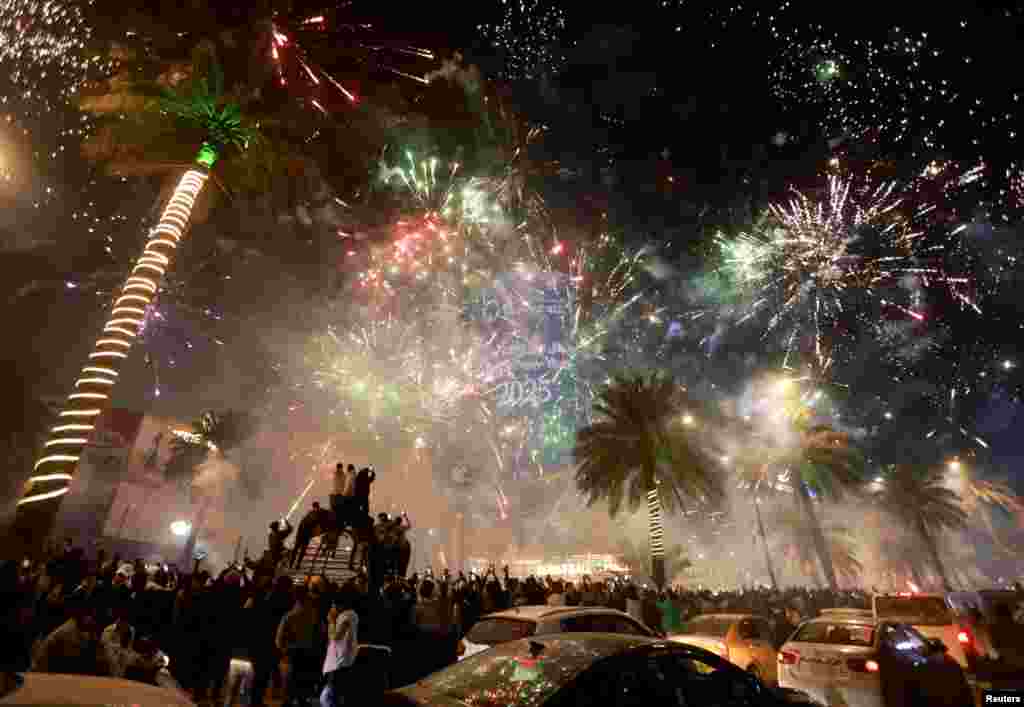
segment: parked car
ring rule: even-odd
[[[733,705],[747,707],[775,707],[819,704],[805,694],[795,690],[768,687],[758,679],[708,651],[693,646],[635,635],[575,633],[535,636],[500,644],[437,672],[411,686],[386,693],[378,704],[388,707],[592,707],[645,707],[659,705]]]
[[[973,693],[960,666],[949,654],[944,643],[938,638],[927,638],[908,625],[861,615],[826,614],[818,618],[803,622],[778,653],[779,686],[800,690],[829,705],[838,704],[854,707],[885,707],[928,706],[970,707],[973,703]]]
[[[501,643],[533,636],[560,633],[596,632],[622,634],[656,638],[659,634],[625,613],[614,609],[599,607],[568,607],[535,605],[519,607],[486,615],[477,621],[459,644],[459,661]]]
[[[945,644],[951,657],[957,661],[971,680],[975,672],[979,649],[966,622],[959,619],[942,594],[902,593],[889,595],[875,595],[872,599],[872,609],[875,620],[907,624],[911,626],[927,638],[938,638]]]
[[[667,637],[672,641],[700,647],[713,653],[769,683],[777,683],[776,664],[776,650],[773,644],[773,633],[771,625],[767,619],[751,614],[706,614],[698,616],[684,624],[682,631]]]
[[[951,592],[946,595],[947,603],[959,617],[965,617],[971,608],[975,608],[979,610],[987,621],[993,621],[996,616],[996,608],[1000,605],[1004,605],[1008,608],[1011,615],[1017,613],[1021,600],[1015,592],[1011,590],[990,589],[986,590],[962,592]]]
[[[55,706],[136,705],[140,707],[194,707],[192,700],[182,691],[124,679],[83,675],[29,672],[15,675],[6,692],[0,695],[0,705],[35,705],[49,707]]]

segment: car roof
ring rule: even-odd
[[[854,625],[877,625],[884,622],[877,621],[870,613],[851,615],[840,614],[827,614],[804,621],[803,623],[844,623]]]
[[[37,705],[77,704],[84,705],[116,704],[135,705],[142,707],[189,707],[195,705],[185,693],[138,682],[115,678],[72,674],[58,674],[30,672],[23,674],[24,684],[0,699],[0,704]]]
[[[485,615],[481,620],[498,618],[528,621],[539,621],[560,616],[594,614],[615,615],[633,619],[629,614],[618,610],[604,607],[578,607],[535,605],[522,606]]]
[[[907,599],[934,598],[945,599],[946,595],[941,593],[935,593],[916,592],[912,593],[875,593],[872,598],[902,598]]]
[[[634,650],[643,650],[649,647],[707,653],[704,649],[679,643],[674,641],[631,634],[607,633],[574,632],[538,635],[499,644],[500,648],[511,648],[516,644],[523,646],[533,643],[540,643],[546,645],[559,646],[561,650],[582,651],[596,660]]]

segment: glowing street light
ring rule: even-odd
[[[182,537],[187,536],[191,530],[191,525],[189,522],[182,520],[171,522],[170,529],[175,536]]]

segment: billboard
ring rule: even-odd
[[[80,545],[86,545],[99,539],[102,534],[104,520],[108,515],[118,485],[123,479],[127,470],[130,451],[136,440],[143,418],[143,414],[121,409],[109,409],[99,417],[80,458],[74,478],[70,485],[70,490],[61,506],[56,522],[58,532],[75,537]]]
[[[110,409],[100,416],[84,450],[69,492],[60,510],[56,525],[57,532],[74,537],[77,545],[88,545],[105,537],[121,537],[142,542],[165,544],[172,540],[168,536],[170,520],[165,520],[164,515],[176,518],[189,511],[187,496],[174,485],[164,482],[163,467],[170,455],[171,430],[176,428],[175,421],[125,409]]]
[[[192,510],[187,491],[180,486],[164,480],[163,469],[171,455],[172,430],[186,427],[170,419],[146,415],[142,420],[134,442],[128,450],[122,476],[105,519],[103,535],[145,543],[164,545],[175,541],[169,532],[172,521],[191,518]]]
[[[479,289],[467,302],[466,318],[483,331],[489,343],[491,389],[499,416],[524,429],[519,447],[511,460],[513,469],[523,469],[532,462],[560,463],[567,453],[562,435],[553,434],[555,428],[575,427],[575,411],[570,352],[575,291],[567,275],[556,273],[509,272],[497,276],[491,285]],[[562,419],[569,413],[573,420]]]

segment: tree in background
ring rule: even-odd
[[[938,537],[945,531],[963,529],[967,524],[967,515],[963,509],[960,497],[945,485],[943,467],[921,463],[903,463],[890,466],[873,495],[874,500],[891,515],[899,520],[923,542],[932,564],[946,591],[953,591],[938,549]]]
[[[143,328],[146,309],[156,297],[165,274],[179,245],[186,236],[193,207],[210,176],[210,171],[222,155],[229,150],[244,150],[256,136],[255,131],[243,122],[239,106],[227,100],[224,94],[223,75],[214,60],[209,63],[207,75],[193,77],[181,91],[166,90],[158,105],[161,111],[174,115],[187,128],[201,130],[202,143],[192,165],[181,178],[162,215],[114,302],[108,319],[59,416],[59,424],[53,428],[42,455],[35,464],[25,493],[19,503],[18,527],[33,528],[34,533],[22,533],[23,537],[46,537],[61,500],[70,488],[70,482],[96,420],[109,405],[110,395],[117,382],[120,368]]]
[[[661,511],[682,511],[685,498],[701,503],[712,503],[723,496],[722,483],[716,467],[699,447],[693,431],[697,406],[677,385],[671,377],[654,374],[648,376],[618,376],[600,393],[594,405],[594,422],[579,430],[574,453],[577,465],[575,482],[589,505],[607,499],[610,513],[614,518],[624,502],[633,511],[647,503],[652,577],[660,587],[666,582],[664,548],[662,544]]]
[[[171,445],[171,456],[163,470],[166,479],[188,487],[191,502],[198,507],[191,525],[184,553],[185,566],[190,566],[195,552],[195,546],[212,502],[219,496],[224,494],[224,484],[236,485],[244,489],[257,482],[253,479],[245,479],[255,472],[252,466],[231,464],[229,460],[255,432],[257,421],[250,413],[236,411],[219,413],[207,411],[193,422],[191,432],[177,431]]]

